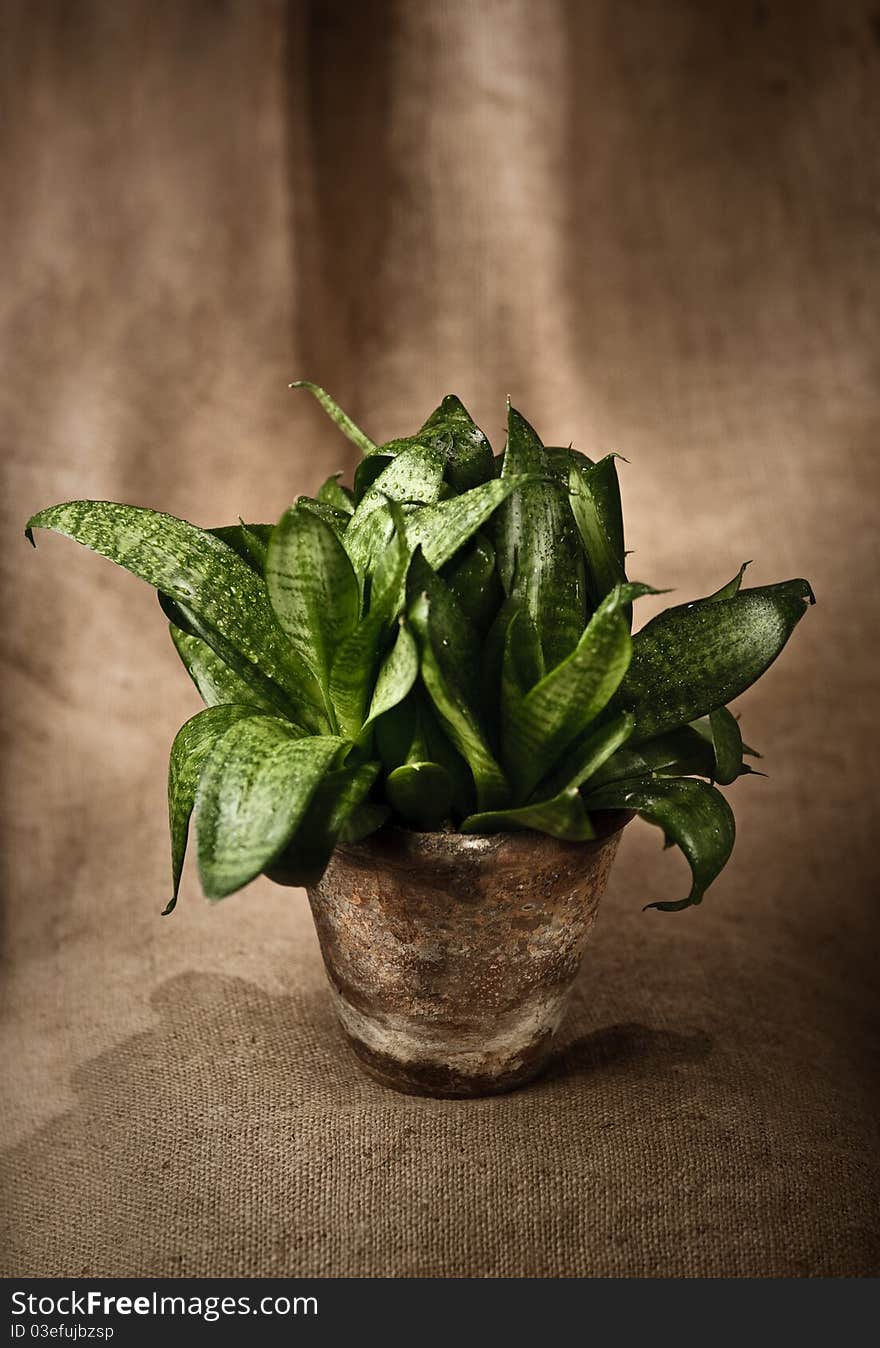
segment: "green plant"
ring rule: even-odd
[[[651,587],[628,581],[615,456],[594,462],[572,449],[544,447],[532,427],[510,406],[505,452],[497,457],[457,397],[448,395],[415,435],[377,446],[315,385],[305,384],[362,454],[351,491],[331,476],[313,499],[300,496],[275,526],[243,523],[207,531],[167,514],[109,502],[76,501],[42,510],[26,527],[55,529],[109,558],[156,587],[178,653],[207,706],[180,729],[171,751],[169,782],[173,891],[167,912],[176,901],[192,815],[203,891],[223,898],[263,873],[282,883],[307,884],[320,875],[337,841],[361,839],[389,821],[425,830],[455,827],[468,834],[532,828],[572,842],[592,838],[594,812],[623,808],[657,824],[691,864],[692,884],[686,899],[650,905],[669,910],[697,903],[727,861],[735,839],[733,813],[717,788],[748,772],[738,723],[727,708],[775,659],[814,596],[804,579],[742,590],[745,563],[734,579],[707,598],[670,608],[631,636],[632,604]]]

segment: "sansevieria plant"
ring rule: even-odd
[[[351,490],[331,476],[313,498],[299,497],[275,525],[241,523],[208,530],[152,510],[101,501],[75,501],[41,510],[26,529],[51,528],[106,556],[156,588],[177,652],[207,706],[179,730],[171,750],[169,782],[173,909],[192,817],[205,895],[221,899],[263,873],[284,884],[315,884],[338,841],[356,841],[389,824],[474,835],[533,829],[573,843],[592,839],[596,812],[626,809],[658,825],[689,861],[693,882],[686,898],[651,905],[669,911],[698,903],[731,854],[735,833],[732,811],[718,788],[749,772],[739,725],[727,707],[773,663],[814,596],[802,578],[750,589],[740,588],[745,568],[712,595],[669,608],[632,635],[632,605],[652,587],[628,580],[615,456],[593,461],[570,448],[545,447],[525,418],[509,406],[506,447],[497,457],[457,397],[448,395],[414,435],[377,446],[318,386],[304,383],[362,454]]]

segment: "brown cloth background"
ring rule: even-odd
[[[876,798],[880,201],[880,29],[873,4],[676,0],[292,0],[70,0],[2,4],[3,193],[2,258],[5,657],[2,1272],[19,1275],[863,1275],[880,1273],[876,1083]],[[641,914],[641,903],[684,883],[683,865],[643,823],[628,828],[556,1066],[544,1082],[511,1098],[449,1103],[394,1096],[359,1075],[335,1031],[304,896],[264,884],[209,907],[190,872],[176,916],[158,918],[169,889],[164,794],[167,749],[180,722],[198,708],[148,589],[67,541],[45,537],[33,555],[20,534],[31,511],[67,497],[113,498],[166,509],[205,524],[277,517],[293,495],[352,462],[351,450],[304,395],[286,391],[296,375],[320,380],[377,439],[411,431],[446,391],[457,390],[499,448],[507,393],[551,441],[620,452],[633,575],[693,596],[713,589],[753,556],[752,584],[806,574],[819,596],[778,665],[742,702],[745,729],[771,773],[731,791],[741,833],[732,863],[699,910]]]

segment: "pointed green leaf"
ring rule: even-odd
[[[649,781],[627,781],[610,784],[587,794],[585,802],[589,810],[626,809],[637,811],[641,817],[662,828],[667,845],[676,844],[681,848],[691,868],[692,886],[687,898],[676,902],[659,902],[645,905],[667,911],[674,911],[699,903],[705,891],[724,867],[731,853],[735,838],[734,818],[728,803],[717,789],[701,781],[686,778]]]
[[[289,509],[275,528],[266,558],[266,578],[270,599],[279,623],[303,662],[312,670],[324,693],[328,694],[332,662],[336,651],[356,627],[361,606],[358,582],[345,550],[330,526],[317,516],[295,505]]]
[[[614,454],[591,466],[572,465],[569,480],[570,504],[583,544],[587,560],[587,584],[594,606],[617,585],[625,582],[625,560],[621,504]]]
[[[336,652],[331,670],[330,696],[341,730],[353,739],[359,735],[365,720],[379,662],[385,646],[387,633],[399,607],[399,595],[403,592],[409,556],[399,507],[393,502],[389,504],[394,534],[378,561],[371,583],[368,612]]]
[[[404,621],[400,620],[396,642],[380,667],[365,727],[372,725],[379,717],[399,704],[406,697],[416,680],[419,668],[419,655],[417,647]]]
[[[473,639],[466,620],[449,590],[416,553],[411,569],[414,598],[410,601],[410,620],[420,642],[422,680],[447,735],[467,762],[473,776],[480,809],[501,808],[509,802],[509,790],[503,773],[491,753],[477,714],[478,692],[473,657]]]
[[[608,721],[590,729],[568,750],[559,763],[537,788],[535,795],[542,799],[582,785],[593,778],[602,767],[625,743],[634,729],[634,719],[630,713],[623,713]]]
[[[457,395],[447,395],[423,425],[417,437],[422,443],[430,443],[445,450],[447,458],[446,476],[455,493],[462,493],[492,478],[494,465],[492,449],[485,435],[474,422]]]
[[[319,490],[317,500],[339,512],[349,515],[354,514],[355,504],[352,493],[338,481],[342,472],[337,472],[326,479]]]
[[[232,548],[258,575],[263,576],[266,551],[274,526],[266,524],[247,524],[239,521],[239,524],[211,529],[209,532]]]
[[[296,508],[310,513],[317,517],[330,527],[335,535],[339,540],[343,539],[350,517],[348,513],[321,501],[300,495],[294,503]]]
[[[388,502],[416,502],[430,504],[438,500],[443,482],[444,459],[440,452],[431,448],[419,446],[401,453],[388,464],[364,494],[351,519],[345,535],[345,547],[358,574],[363,578],[372,570],[394,532],[394,522]]]
[[[305,388],[314,396],[328,415],[351,442],[360,448],[364,454],[370,454],[377,448],[374,442],[361,430],[324,389],[310,381],[298,380],[290,383],[289,387],[293,389]]]
[[[453,784],[449,775],[441,765],[430,761],[406,763],[392,771],[386,780],[385,791],[388,800],[395,811],[412,827],[427,831],[435,831],[449,818],[452,806]]]
[[[721,785],[729,785],[741,775],[743,770],[743,746],[742,737],[737,720],[724,706],[711,712],[707,718],[695,722],[693,728],[711,744],[714,755],[714,778]]]
[[[458,601],[464,613],[477,628],[483,631],[487,629],[501,605],[503,594],[495,565],[495,549],[485,534],[478,532],[467,546],[447,566],[442,576]]]
[[[215,745],[201,772],[195,807],[198,857],[203,890],[209,898],[223,898],[251,881],[280,855],[294,834],[322,777],[329,771],[344,741],[334,737],[296,738],[293,728],[281,720],[260,716],[236,722]]]
[[[172,746],[169,763],[168,790],[169,823],[172,859],[172,896],[162,915],[168,915],[176,905],[186,851],[190,819],[195,801],[197,785],[204,764],[216,744],[234,724],[256,714],[253,707],[229,705],[209,707],[198,713],[184,724],[178,732]]]
[[[254,571],[227,545],[209,533],[171,515],[111,502],[75,501],[42,510],[30,520],[26,532],[45,527],[69,537],[117,563],[201,617],[240,654],[274,680],[297,702],[310,695],[310,681],[306,670],[290,648],[273,615],[264,584]]]
[[[177,652],[207,707],[225,704],[241,704],[276,715],[283,707],[275,696],[271,696],[262,691],[257,680],[249,683],[223,662],[200,637],[192,635],[170,623],[170,633]]]
[[[698,602],[715,602],[726,599],[733,598],[740,590],[746,568],[752,563],[749,561],[745,561],[741,565],[737,574],[727,583],[704,600]]]
[[[633,744],[692,721],[733,700],[761,676],[780,653],[813,596],[807,581],[798,579],[776,585],[741,591],[732,598],[670,609],[653,619],[634,637],[632,663],[614,701],[614,710],[632,710],[637,718]]]
[[[160,606],[172,625],[196,642],[201,642],[215,658],[211,666],[217,677],[226,680],[221,667],[227,668],[234,682],[250,690],[246,698],[229,700],[255,701],[297,724],[302,724],[319,734],[328,728],[327,716],[310,700],[294,700],[282,688],[236,650],[234,646],[189,608],[176,602],[160,592],[158,598]],[[320,690],[309,670],[302,666],[302,687],[308,689],[310,696],[320,700]]]
[[[521,486],[502,504],[493,521],[498,570],[506,594],[520,601],[538,628],[547,665],[551,668],[572,652],[584,628],[586,608],[583,550],[576,530],[566,491],[553,479],[546,454],[536,432],[514,408],[508,408],[508,435],[501,480],[536,474],[546,479]]]
[[[591,785],[596,786],[610,782],[650,776],[680,777],[694,775],[712,778],[715,771],[715,757],[711,744],[691,727],[685,726],[640,743],[638,747],[626,742],[594,774]]]
[[[506,764],[518,798],[527,799],[539,781],[555,764],[560,755],[573,743],[606,705],[618,687],[630,662],[631,640],[621,609],[647,587],[629,586],[616,588],[597,608],[574,651],[522,699],[506,727],[503,746]]]
[[[377,778],[380,766],[376,761],[342,768],[327,773],[319,783],[292,840],[278,858],[266,868],[267,877],[281,885],[309,887],[317,883],[324,871],[341,833],[350,817],[361,805]]]
[[[429,565],[438,570],[456,554],[490,518],[499,506],[516,492],[528,478],[509,476],[503,479],[494,479],[459,495],[415,511],[408,516],[406,528],[407,539],[411,550],[420,547]]]
[[[594,838],[595,834],[577,788],[571,787],[561,792],[551,799],[511,809],[473,814],[462,822],[461,832],[469,834],[489,834],[501,831],[535,830],[566,841],[581,842]]]

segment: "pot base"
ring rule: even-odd
[[[365,1045],[346,1036],[346,1041],[360,1068],[381,1085],[396,1092],[416,1096],[446,1099],[478,1098],[510,1093],[534,1081],[545,1069],[549,1060],[549,1045],[519,1067],[500,1074],[464,1074],[451,1067],[416,1061],[403,1063],[387,1055],[377,1053]]]

